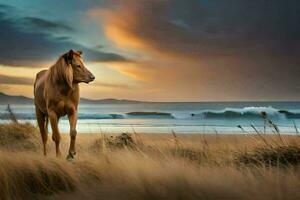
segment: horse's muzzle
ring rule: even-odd
[[[95,76],[93,74],[89,75],[88,77],[86,77],[85,81],[82,82],[88,83],[91,82],[95,80]]]
[[[94,81],[95,79],[95,77],[92,73],[89,78],[90,78],[91,81]]]

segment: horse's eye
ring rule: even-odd
[[[77,68],[81,68],[81,65],[77,65]]]

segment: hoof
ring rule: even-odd
[[[75,158],[76,153],[74,152],[69,152],[69,153],[66,158],[68,161],[73,161]]]

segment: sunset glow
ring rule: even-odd
[[[297,53],[299,49],[299,35],[298,23],[300,19],[297,13],[299,3],[284,2],[276,1],[271,4],[266,4],[259,1],[237,1],[231,6],[221,2],[199,0],[189,4],[178,1],[116,0],[118,1],[94,1],[84,6],[79,3],[69,4],[67,10],[65,5],[58,6],[55,1],[47,3],[45,7],[33,2],[24,4],[16,1],[2,2],[0,9],[0,25],[4,31],[1,40],[0,74],[1,78],[0,91],[10,94],[18,94],[32,97],[32,86],[29,80],[34,80],[36,72],[51,66],[61,54],[71,49],[79,49],[83,51],[83,58],[87,67],[96,75],[95,83],[88,85],[82,85],[82,94],[89,98],[116,98],[155,101],[219,101],[242,100],[296,100],[300,98],[299,77],[299,61]],[[32,7],[38,8],[31,12],[27,11]],[[282,90],[284,94],[278,94],[277,90]],[[262,20],[256,22],[257,17]]]

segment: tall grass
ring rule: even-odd
[[[41,145],[40,140],[40,136],[38,131],[35,127],[28,123],[23,124],[19,123],[13,123],[11,124],[6,125],[4,124],[0,125],[0,150],[3,149],[7,151],[36,151],[40,146]]]
[[[35,128],[30,125],[10,125],[0,126],[0,199],[154,199],[300,199],[300,190],[299,150],[300,142],[299,137],[289,136],[281,136],[285,143],[282,143],[277,135],[214,135],[185,135],[173,133],[169,134],[140,134],[136,133],[117,136],[102,133],[100,138],[96,135],[79,135],[77,145],[78,153],[75,162],[69,162],[62,158],[54,158],[53,143],[49,143],[49,157],[43,157],[39,143],[36,139],[37,132]],[[62,136],[62,151],[67,153],[69,136]],[[18,145],[29,142],[37,145],[29,150]],[[15,147],[13,143],[20,143]]]

